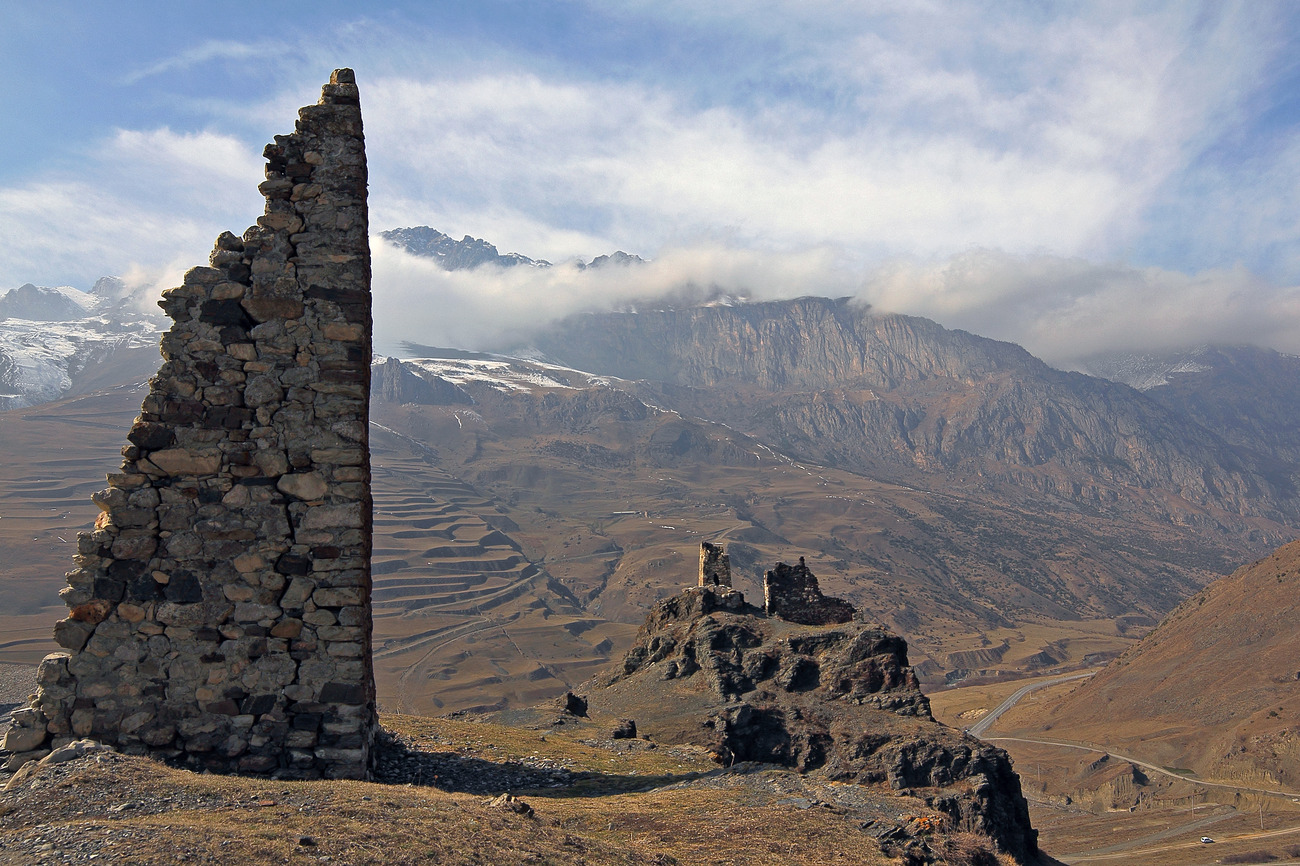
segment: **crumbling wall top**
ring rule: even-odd
[[[809,625],[825,625],[849,622],[857,611],[847,600],[822,595],[816,577],[806,565],[804,557],[800,557],[797,567],[778,562],[774,569],[767,571],[764,578],[765,612],[769,615],[797,623]]]

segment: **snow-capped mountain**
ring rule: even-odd
[[[113,277],[101,278],[89,293],[70,287],[39,287],[29,283],[0,295],[0,409],[20,408],[58,399],[70,390],[77,376],[121,351],[146,349],[157,345],[164,318],[145,312],[122,281]]]
[[[496,246],[486,241],[466,235],[459,241],[435,229],[425,226],[389,230],[379,233],[386,241],[415,255],[437,260],[441,267],[446,270],[472,269],[485,264],[492,264],[501,267],[527,266],[532,267],[550,267],[551,263],[544,260],[535,260],[518,253],[500,254]]]
[[[0,321],[13,318],[39,322],[76,320],[85,316],[100,303],[98,298],[68,286],[49,288],[36,286],[29,283],[10,291],[0,297]]]
[[[466,235],[459,241],[444,233],[427,226],[390,229],[379,234],[384,240],[416,256],[435,259],[443,269],[449,271],[471,269],[487,264],[503,267],[524,266],[538,268],[552,268],[553,263],[516,253],[501,254],[496,246],[487,241]],[[578,259],[574,264],[581,270],[614,266],[632,266],[646,263],[640,256],[628,254],[620,250],[608,255],[600,255],[588,263]]]

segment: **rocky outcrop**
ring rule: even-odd
[[[55,626],[55,640],[68,651],[49,656],[40,664],[38,692],[3,740],[13,767],[81,737],[196,768],[297,778],[367,777],[377,722],[371,652],[371,504],[368,427],[371,310],[365,155],[358,92],[351,70],[336,70],[317,105],[301,109],[296,131],[266,146],[265,215],[241,237],[222,233],[206,267],[193,268],[160,302],[174,323],[162,339],[163,358],[107,488],[92,497],[102,511],[93,531],[79,534],[74,569],[62,594],[71,614]]]
[[[661,740],[694,743],[712,748],[722,762],[763,761],[827,775],[832,779],[881,786],[918,797],[958,826],[973,828],[1022,862],[1030,862],[1037,852],[1036,835],[1029,822],[1027,805],[1006,753],[935,722],[907,660],[907,644],[901,637],[860,621],[824,626],[805,626],[766,616],[735,591],[696,586],[655,605],[618,672],[593,688],[588,698],[593,711],[637,718],[641,730]]]

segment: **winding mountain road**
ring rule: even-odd
[[[1064,682],[1086,678],[1094,675],[1097,671],[1090,671],[1085,673],[1062,676],[1032,683],[1020,688],[977,722],[966,729],[967,734],[981,739],[985,731],[1003,714],[1011,708],[1026,695],[1036,690]]]

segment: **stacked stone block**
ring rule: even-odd
[[[371,506],[368,423],[372,323],[364,142],[358,92],[351,69],[336,70],[317,105],[302,108],[295,132],[266,147],[265,215],[241,237],[222,233],[206,267],[195,268],[159,302],[175,323],[162,339],[163,362],[123,450],[123,466],[93,498],[102,511],[92,532],[83,533],[63,597],[72,612],[55,626],[56,640],[68,651],[48,656],[40,666],[38,691],[3,740],[12,766],[83,737],[197,768],[292,778],[367,777],[377,721],[371,651]]]
[[[731,588],[732,582],[730,559],[721,545],[715,545],[709,542],[701,542],[701,547],[699,567],[699,586],[706,586]]]
[[[807,625],[825,625],[845,623],[853,619],[856,610],[848,601],[823,595],[816,577],[806,565],[804,557],[800,557],[797,567],[778,562],[774,569],[767,571],[764,577],[765,613],[791,622]]]

